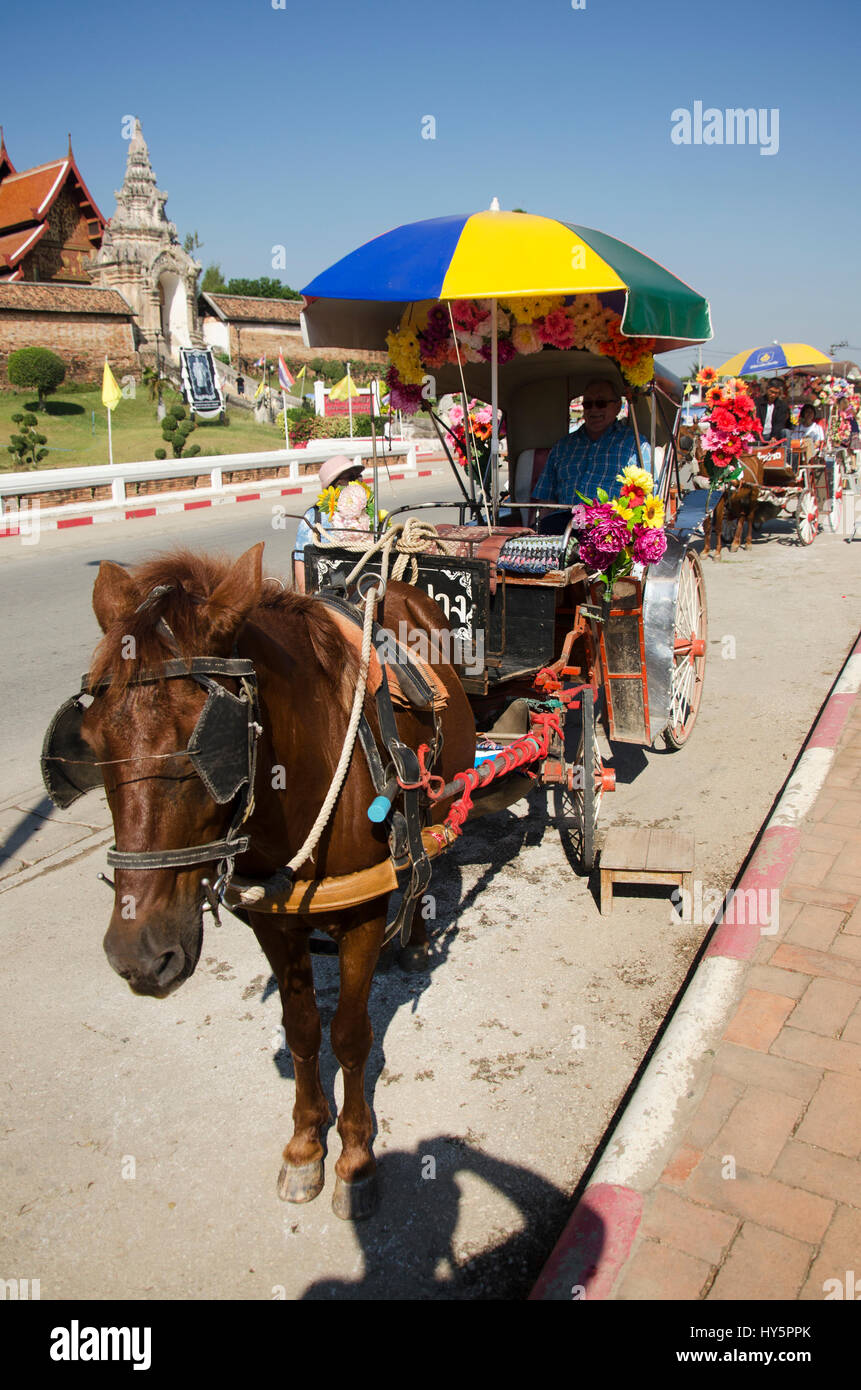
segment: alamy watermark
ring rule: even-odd
[[[779,928],[779,888],[769,888],[731,890],[726,896],[721,889],[710,887],[695,879],[692,892],[680,887],[674,890],[671,897],[674,908],[670,917],[674,924],[682,923],[710,926],[719,918],[728,925],[758,925],[761,935],[775,935]]]
[[[702,101],[694,101],[692,109],[676,108],[671,114],[672,125],[670,139],[676,145],[759,145],[761,155],[776,155],[779,150],[779,108],[704,108]]]

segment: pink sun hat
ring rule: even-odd
[[[357,464],[355,460],[343,455],[337,455],[327,460],[321,467],[319,471],[319,481],[322,488],[327,488],[335,483],[338,478],[347,471],[354,471],[362,464]]]

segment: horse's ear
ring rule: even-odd
[[[205,609],[209,637],[215,643],[234,638],[251,611],[259,604],[262,591],[262,560],[264,543],[260,542],[239,557],[207,601]]]
[[[96,617],[103,632],[107,633],[111,626],[132,613],[140,601],[137,587],[131,577],[125,569],[110,561],[102,561],[93,591],[93,607]]]

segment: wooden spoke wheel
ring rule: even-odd
[[[674,651],[671,688],[670,721],[664,733],[667,747],[672,750],[681,749],[689,739],[699,710],[705,674],[707,631],[707,610],[704,576],[698,559],[694,551],[687,551],[681,568],[676,604],[674,630]]]
[[[555,816],[567,856],[581,872],[589,873],[595,865],[597,824],[606,775],[596,737],[594,703],[592,689],[582,691],[581,702],[582,723],[575,763],[571,768],[573,785],[569,787],[566,782],[555,788]]]
[[[811,544],[817,535],[819,527],[819,510],[815,494],[810,489],[805,489],[799,494],[795,514],[795,523],[796,533],[800,544],[807,546]]]

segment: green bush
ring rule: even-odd
[[[198,445],[188,446],[187,440],[196,427],[194,419],[186,419],[186,408],[178,403],[169,407],[162,422],[162,436],[172,447],[174,458],[191,457],[201,452]],[[164,456],[163,450],[160,456]],[[158,451],[155,457],[159,457]]]
[[[36,416],[29,413],[17,413],[12,416],[13,422],[21,427],[20,432],[10,436],[10,442],[7,448],[8,453],[13,456],[12,464],[20,469],[35,468],[48,454],[47,448],[41,447],[47,443],[46,435],[36,432],[35,427],[38,423]]]
[[[12,385],[37,390],[39,409],[43,410],[47,407],[45,397],[53,393],[64,380],[66,373],[66,366],[62,359],[47,349],[38,347],[28,347],[12,352],[7,359],[7,377]]]

